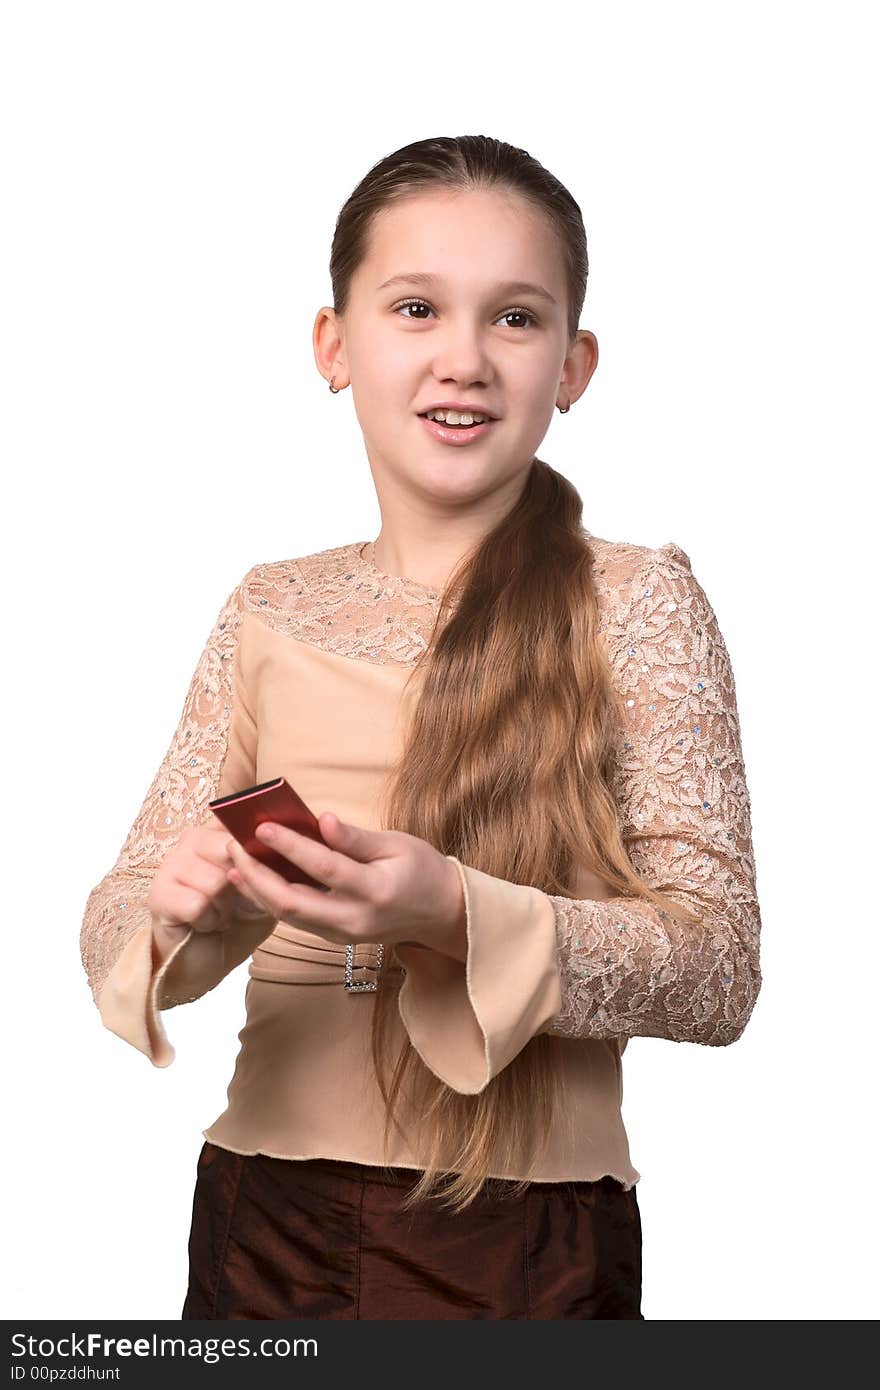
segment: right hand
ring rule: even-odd
[[[227,879],[227,869],[235,865],[226,847],[232,835],[223,825],[205,824],[186,828],[178,841],[165,855],[153,880],[146,904],[152,915],[154,948],[160,959],[164,959],[191,929],[200,932],[224,931],[243,920],[251,922],[264,918],[267,924],[267,935],[274,918]]]

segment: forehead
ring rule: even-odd
[[[500,190],[444,191],[423,192],[388,206],[373,219],[367,254],[357,272],[363,288],[373,294],[387,278],[414,271],[435,276],[440,283],[479,287],[490,281],[530,281],[544,285],[560,303],[565,291],[564,261],[556,232],[534,207],[513,192]]]

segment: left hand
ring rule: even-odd
[[[330,811],[318,817],[324,845],[277,823],[265,823],[256,830],[257,837],[331,890],[328,894],[302,884],[293,884],[252,856],[234,838],[227,842],[235,867],[228,870],[229,880],[256,905],[271,913],[275,918],[339,944],[382,943],[388,946],[406,942],[431,945],[447,939],[464,921],[464,899],[456,865],[419,837],[396,831],[372,831],[342,821]],[[270,825],[276,834],[269,839]]]

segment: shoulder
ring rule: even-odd
[[[346,586],[354,577],[354,569],[364,542],[353,542],[297,556],[255,563],[243,577],[238,588],[259,607],[261,600],[277,599],[290,591],[316,593]],[[586,532],[587,542],[592,557],[594,580],[600,592],[632,590],[634,585],[650,570],[664,571],[672,575],[691,572],[690,557],[674,540],[655,548],[630,541],[615,541]]]
[[[596,536],[587,531],[587,542],[592,558],[592,573],[601,607],[619,615],[630,612],[640,597],[651,597],[643,592],[648,579],[686,587],[694,582],[689,554],[676,542],[670,541],[657,547],[626,541],[616,541]]]
[[[671,541],[657,547],[610,541],[587,536],[594,559],[593,572],[598,594],[599,622],[613,665],[619,665],[636,656],[646,664],[679,664],[686,661],[721,662],[728,660],[725,643],[712,603],[693,572],[690,557],[678,543]]]
[[[304,595],[319,597],[345,590],[353,578],[353,563],[363,542],[357,542],[325,549],[298,556],[258,562],[252,566],[242,578],[238,586],[242,606],[251,611],[287,609]]]
[[[305,596],[321,600],[338,600],[352,589],[363,542],[353,542],[297,556],[259,562],[253,565],[242,578],[236,590],[238,606],[255,612],[287,611]],[[647,574],[671,581],[693,581],[690,557],[675,540],[655,547],[634,542],[613,540],[586,533],[600,609],[618,613],[632,609]]]
[[[275,632],[338,655],[382,663],[409,664],[426,648],[437,612],[430,592],[395,581],[385,584],[363,563],[361,553],[367,541],[360,541],[282,559],[257,563],[246,574],[239,585],[239,612],[253,615],[259,623]]]

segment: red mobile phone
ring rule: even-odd
[[[280,874],[290,883],[300,883],[328,892],[329,887],[316,881],[303,870],[256,837],[255,830],[261,824],[268,820],[287,827],[324,844],[317,819],[299,796],[282,776],[208,802],[209,807],[237,841],[242,844],[249,854]]]

